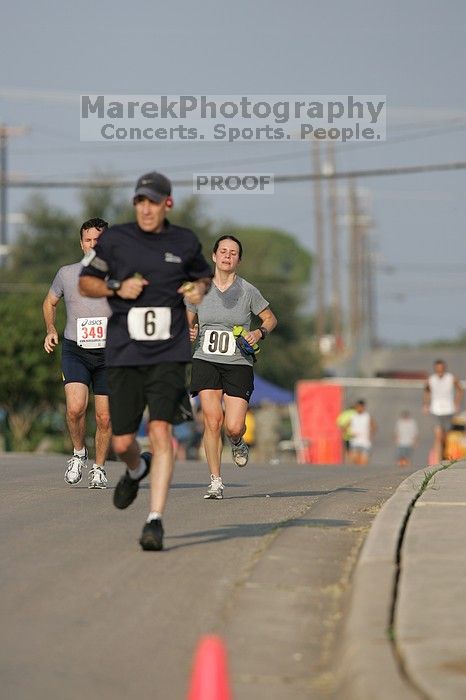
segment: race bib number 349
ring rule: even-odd
[[[205,332],[202,348],[203,352],[207,354],[227,356],[231,356],[235,353],[236,345],[234,337],[232,332],[224,330],[212,329],[207,329]]]
[[[86,318],[77,318],[77,344],[84,348],[91,349],[104,348],[106,340],[107,317],[92,317]]]
[[[169,339],[171,327],[171,309],[168,307],[133,307],[128,314],[127,321],[129,336],[134,340],[156,341]]]

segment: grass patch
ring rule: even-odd
[[[443,463],[438,467],[427,472],[424,472],[424,478],[419,487],[418,498],[427,488],[431,480],[437,473],[450,467],[454,464],[460,460],[455,459],[454,460],[450,460]]]

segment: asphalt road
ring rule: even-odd
[[[236,700],[294,700],[330,697],[335,689],[335,656],[349,577],[361,544],[378,509],[409,472],[392,467],[314,467],[285,464],[270,466],[250,464],[244,471],[230,465],[225,466],[225,500],[205,502],[202,497],[208,479],[204,463],[178,463],[165,520],[165,549],[162,553],[141,552],[137,541],[148,510],[147,484],[142,485],[137,501],[126,511],[116,511],[111,502],[112,490],[88,490],[84,482],[73,488],[63,482],[64,456],[1,455],[0,460],[3,486],[0,597],[1,620],[1,696],[3,700],[107,699],[180,700],[186,697],[194,651],[202,634],[214,632],[223,636],[228,652],[231,682]],[[117,482],[123,466],[111,462],[108,471],[112,486]]]

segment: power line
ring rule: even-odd
[[[274,179],[275,183],[303,182],[307,181],[341,179],[367,178],[388,176],[417,174],[433,172],[442,172],[466,169],[466,161],[460,161],[451,163],[405,166],[332,172],[311,173],[288,175],[277,175]],[[134,186],[134,180],[97,179],[84,181],[80,180],[58,181],[22,180],[8,180],[0,183],[12,188],[73,188],[77,189],[95,187],[106,189],[111,188],[126,188]],[[171,184],[178,187],[192,187],[192,179],[174,179]]]
[[[409,141],[414,141],[441,135],[446,135],[453,132],[466,130],[465,122],[457,124],[458,120],[453,120],[454,124],[447,128],[445,125],[434,127],[427,130],[427,126],[423,127],[426,131],[420,132],[418,127],[415,132],[402,135],[385,141],[369,142],[358,144],[338,144],[342,146],[348,146],[352,151],[372,146],[383,146],[392,145]],[[54,155],[54,149],[57,155],[62,155],[82,153],[84,148],[93,148],[96,144],[83,142],[77,146],[66,148],[43,148],[15,149],[14,155],[41,155],[45,153]],[[264,162],[277,162],[308,157],[307,151],[299,153],[288,152],[283,154],[234,159],[227,159],[229,164],[242,164]],[[139,153],[146,143],[130,144],[124,143],[125,152]],[[224,164],[225,160],[194,163],[191,167],[213,167]],[[40,134],[41,130],[47,133],[44,129],[37,129]],[[51,136],[57,137],[56,131]]]

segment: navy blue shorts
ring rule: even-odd
[[[104,360],[104,349],[85,349],[78,346],[76,342],[63,338],[62,347],[62,376],[64,384],[76,382],[92,387],[94,395],[109,395]]]

